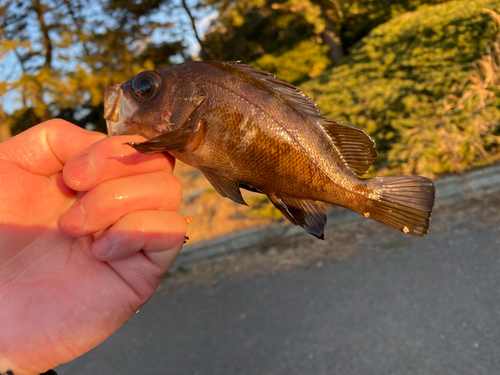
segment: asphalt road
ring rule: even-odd
[[[56,368],[60,375],[99,374],[342,374],[384,374],[500,374],[500,194],[435,210],[431,234],[423,238],[409,237],[372,222],[338,234],[333,227],[322,248],[347,249],[344,256],[319,258],[287,269],[256,271],[239,278],[235,272],[219,272],[215,285],[197,285],[180,288],[164,288],[155,294],[149,303],[118,332],[98,347],[76,360]],[[270,263],[279,264],[280,254],[292,254],[275,248],[269,255]],[[309,246],[312,253],[319,242],[313,239],[299,246]],[[249,263],[253,256],[245,254],[241,261]],[[232,268],[239,261],[238,256],[231,263]]]

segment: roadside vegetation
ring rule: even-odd
[[[378,169],[388,173],[407,173],[431,175],[462,170],[486,164],[498,158],[500,114],[498,93],[499,53],[498,26],[500,5],[498,1],[480,0],[474,2],[456,1],[434,6],[425,6],[414,12],[403,14],[376,28],[353,48],[350,55],[340,65],[327,70],[320,76],[300,86],[317,101],[321,110],[327,117],[339,119],[364,129],[376,140],[379,156],[372,171]]]
[[[123,82],[143,70],[158,68],[194,59],[238,60],[271,72],[283,79],[298,86],[316,101],[324,115],[362,128],[376,140],[379,155],[369,174],[419,174],[429,176],[462,171],[492,163],[500,159],[500,0],[149,0],[139,4],[123,0],[18,0],[0,7],[0,71],[0,142],[48,118],[60,117],[86,128],[105,132],[105,122],[102,117],[104,88],[107,84]],[[254,197],[253,217],[280,217],[259,197]],[[193,49],[193,40],[200,45],[200,50]]]

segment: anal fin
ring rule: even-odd
[[[200,169],[205,176],[214,188],[221,196],[229,198],[235,202],[240,204],[247,205],[242,196],[240,190],[238,181],[234,180],[223,173],[217,172],[204,168]]]
[[[284,216],[294,224],[303,227],[307,232],[320,239],[324,239],[324,229],[327,219],[324,210],[317,205],[314,201],[301,199],[285,196],[278,196],[274,194],[267,194],[269,198],[276,208],[281,211]]]

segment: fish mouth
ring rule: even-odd
[[[137,104],[130,98],[123,95],[123,90],[122,85],[116,84],[112,85],[108,85],[105,90],[104,97],[104,117],[106,120],[108,136],[111,136],[129,134],[131,125],[130,120],[135,113],[139,108]]]

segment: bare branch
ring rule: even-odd
[[[211,57],[211,55],[204,45],[204,43],[199,36],[196,26],[195,21],[195,19],[187,5],[186,0],[182,0],[182,3],[183,7],[188,15],[189,18],[196,38],[200,46],[200,57],[204,60],[209,60]]]
[[[83,31],[81,26],[82,22],[82,20],[77,18],[74,11],[73,11],[71,2],[68,0],[64,0],[64,4],[65,4],[72,19],[81,37],[83,35]],[[90,53],[86,43],[83,39],[82,44],[85,51],[87,55],[90,55]],[[80,11],[81,7],[80,1],[76,1],[76,6],[79,11]]]
[[[38,20],[40,24],[40,29],[42,33],[44,39],[43,43],[45,47],[45,64],[41,67],[49,69],[51,68],[53,53],[53,48],[51,40],[49,33],[49,28],[45,22],[44,14],[40,0],[33,0],[34,9],[37,14]]]

